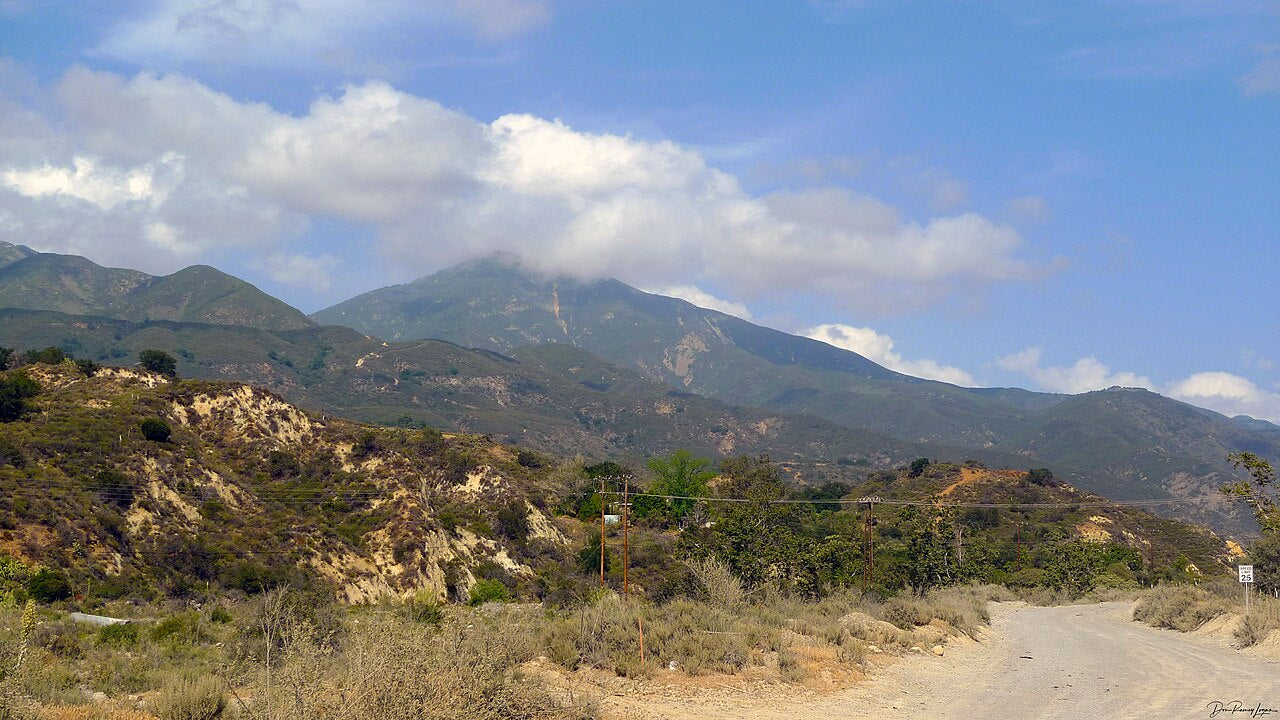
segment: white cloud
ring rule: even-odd
[[[1041,366],[1042,350],[1036,346],[998,359],[998,365],[1007,370],[1025,375],[1035,381],[1040,388],[1052,392],[1076,394],[1114,386],[1137,387],[1153,389],[1154,385],[1149,378],[1128,372],[1113,372],[1094,357],[1081,358],[1070,366]]]
[[[371,3],[364,0],[160,0],[148,14],[122,22],[111,29],[97,49],[98,53],[152,67],[206,61],[288,67],[311,65],[348,65],[358,61],[363,48],[370,48],[369,56],[384,54],[407,31],[420,42],[441,31],[462,31],[484,40],[503,40],[545,25],[552,15],[548,0],[380,0]]]
[[[278,251],[257,262],[258,267],[263,270],[274,280],[296,286],[303,286],[323,291],[333,286],[331,273],[339,267],[338,260],[329,255],[311,256],[283,251]]]
[[[1280,395],[1261,388],[1247,378],[1220,371],[1200,372],[1164,385],[1155,384],[1147,377],[1127,372],[1113,372],[1094,357],[1086,357],[1067,367],[1041,366],[1042,349],[1033,347],[999,359],[998,364],[1005,369],[1029,377],[1043,390],[1075,394],[1117,386],[1142,387],[1182,401],[1232,416],[1243,414],[1273,421],[1280,421]]]
[[[804,330],[801,334],[837,347],[855,352],[887,368],[910,375],[970,387],[978,385],[971,374],[959,368],[941,364],[931,359],[908,360],[895,352],[893,339],[872,329],[840,324],[824,324]]]
[[[1273,421],[1280,422],[1280,395],[1263,389],[1246,378],[1225,372],[1212,371],[1196,373],[1170,385],[1166,391],[1170,396],[1194,404],[1209,408],[1230,416],[1242,414]]]
[[[0,174],[0,182],[28,198],[63,195],[86,201],[105,211],[110,211],[122,202],[135,201],[150,201],[162,198],[163,189],[156,187],[156,168],[151,164],[132,168],[100,168],[91,157],[75,156],[70,167],[58,167],[47,165],[26,170],[9,169]],[[159,160],[160,165],[180,164],[181,158],[166,155]]]
[[[717,297],[708,293],[693,285],[678,285],[645,290],[651,293],[684,300],[698,307],[714,310],[748,320],[752,319],[752,315],[746,305]]]
[[[66,118],[14,125],[20,130],[0,152],[0,173],[11,192],[0,191],[0,229],[33,244],[79,253],[93,246],[95,256],[129,256],[150,227],[153,241],[174,263],[230,246],[268,257],[282,253],[316,220],[334,219],[367,228],[396,272],[421,274],[482,253],[509,250],[546,269],[588,277],[610,275],[645,287],[716,286],[739,302],[766,295],[821,295],[845,307],[898,308],[930,303],[957,291],[1035,277],[1047,269],[1021,258],[1022,240],[1016,230],[971,212],[914,221],[883,202],[834,187],[752,196],[733,176],[709,166],[702,154],[677,144],[577,131],[558,121],[510,114],[487,123],[376,81],[346,87],[339,95],[318,97],[304,115],[285,115],[262,103],[240,102],[183,76],[143,74],[130,78],[78,68],[68,72],[54,93]],[[66,199],[85,201],[68,212]],[[0,102],[0,127],[5,125],[5,102]]]

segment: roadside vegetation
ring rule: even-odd
[[[704,562],[700,573],[707,581],[692,595],[657,604],[604,591],[579,606],[553,609],[528,604],[440,605],[429,599],[390,600],[371,606],[342,606],[288,590],[273,590],[242,602],[195,609],[172,606],[113,606],[109,613],[154,613],[122,625],[94,627],[53,609],[11,608],[0,612],[0,718],[34,717],[34,710],[86,705],[103,718],[154,717],[166,720],[231,717],[277,720],[312,718],[595,718],[600,677],[646,678],[660,673],[751,675],[783,683],[802,683],[818,669],[841,668],[859,675],[872,655],[942,651],[949,638],[976,634],[987,621],[987,600],[1011,597],[1003,588],[974,586],[887,599],[844,591],[816,601],[765,593],[747,601],[732,590],[737,581],[723,566]]]

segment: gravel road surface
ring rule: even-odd
[[[648,718],[676,720],[801,720],[831,718],[948,718],[956,720],[1010,719],[1199,718],[1230,720],[1265,717],[1280,720],[1280,661],[1242,654],[1219,639],[1156,629],[1132,621],[1130,602],[1041,608],[1009,604],[993,606],[993,628],[980,643],[952,643],[943,658],[914,654],[879,672],[870,682],[833,694],[809,697],[718,695],[672,700],[606,702],[606,717]],[[1260,707],[1274,712],[1246,712]]]

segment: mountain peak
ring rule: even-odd
[[[55,311],[75,315],[88,315],[137,321],[161,320],[244,326],[272,330],[302,329],[315,325],[303,313],[264,293],[251,284],[206,265],[195,265],[166,276],[154,276],[134,270],[103,267],[81,256],[34,252],[22,247],[5,244],[0,250],[0,308]],[[9,263],[3,262],[6,257],[14,257]]]

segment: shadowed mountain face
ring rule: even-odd
[[[136,321],[167,320],[254,327],[277,330],[300,329],[315,325],[303,313],[264,293],[252,285],[208,266],[192,266],[167,276],[152,276],[135,270],[104,268],[82,257],[33,252],[26,247],[0,243],[0,307],[55,311],[71,314],[102,316]]]

